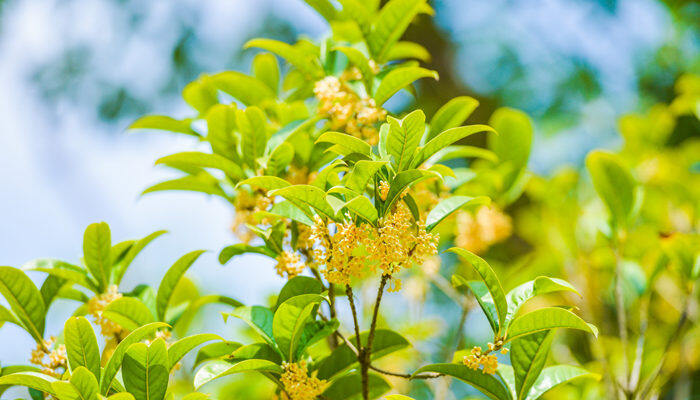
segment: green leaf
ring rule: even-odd
[[[216,90],[213,86],[208,76],[204,76],[199,79],[192,82],[186,85],[182,92],[182,96],[184,100],[201,114],[206,113],[210,108],[218,103],[218,98]]]
[[[251,106],[243,110],[236,110],[236,121],[241,134],[241,151],[247,164],[252,168],[256,168],[256,159],[263,155],[268,140],[267,123],[267,119],[263,111],[259,107]]]
[[[90,224],[85,231],[83,241],[83,251],[85,263],[87,268],[98,283],[100,291],[104,291],[110,283],[112,262],[111,257],[111,234],[109,226],[104,222]]]
[[[322,190],[315,186],[309,185],[294,185],[288,187],[277,189],[268,193],[272,196],[280,196],[288,200],[293,203],[299,203],[304,205],[308,205],[324,216],[335,220],[335,213],[326,199],[326,193]]]
[[[359,373],[353,373],[341,377],[332,381],[322,394],[325,399],[332,400],[362,400],[362,381]],[[390,384],[382,377],[376,374],[369,374],[369,399],[375,399],[387,392],[391,389]]]
[[[357,355],[352,350],[346,343],[342,343],[328,356],[320,360],[313,368],[318,371],[318,378],[328,380],[358,365]],[[403,336],[396,332],[386,329],[376,329],[372,349],[371,359],[375,360],[410,346],[410,343]],[[361,332],[360,337],[361,343],[366,343],[368,336],[368,332]],[[355,335],[348,339],[357,349],[357,340]]]
[[[390,183],[390,189],[384,204],[384,211],[389,210],[394,203],[398,200],[403,192],[410,186],[427,179],[438,177],[438,175],[430,171],[414,169],[399,172]]]
[[[99,349],[94,331],[89,321],[83,317],[71,317],[66,321],[63,332],[67,355],[70,367],[74,371],[80,367],[84,367],[98,379],[101,373],[100,354]]]
[[[176,365],[185,355],[198,346],[209,341],[216,340],[223,340],[221,337],[215,334],[201,333],[203,334],[197,334],[180,339],[168,347],[168,358],[169,364],[168,371],[172,371]]]
[[[360,194],[364,192],[369,182],[382,167],[389,163],[386,161],[375,161],[361,160],[356,163],[351,171],[347,175],[345,182],[346,187]]]
[[[286,187],[291,186],[289,182],[281,178],[274,176],[258,176],[249,178],[240,182],[236,185],[236,189],[242,185],[249,185],[253,187],[261,188],[267,191],[269,191]]]
[[[506,326],[510,323],[519,310],[521,306],[529,300],[539,295],[555,292],[564,291],[569,291],[581,296],[579,292],[569,283],[563,280],[544,276],[540,276],[533,280],[520,285],[510,291],[507,295],[508,311],[506,319]]]
[[[272,331],[274,339],[277,344],[280,351],[286,357],[288,361],[293,362],[296,350],[302,335],[304,326],[315,317],[315,312],[324,298],[316,294],[305,294],[293,297],[280,304],[274,314]]]
[[[515,385],[516,385],[515,381],[514,370],[512,366],[505,364],[499,363],[497,367],[497,373],[501,378],[508,390],[510,394],[512,399],[517,399],[516,389]]]
[[[489,204],[490,200],[488,197],[484,196],[477,197],[461,196],[456,195],[440,201],[429,213],[426,220],[426,230],[431,231],[443,220],[454,212],[461,208]]]
[[[235,256],[242,254],[251,253],[255,253],[265,255],[272,258],[276,258],[277,254],[268,248],[264,246],[253,246],[246,244],[242,243],[238,243],[225,247],[220,253],[218,258],[221,265],[226,264],[229,260]]]
[[[558,365],[556,366],[548,367],[544,369],[528,394],[525,400],[536,400],[543,394],[554,387],[577,378],[588,377],[586,378],[600,379],[599,375],[590,372],[584,369],[578,367],[563,365]]]
[[[528,116],[524,113],[520,111],[508,108],[498,108],[490,118],[489,123],[498,133],[498,135],[492,135],[488,137],[489,147],[498,157],[501,163],[508,167],[508,173],[504,176],[503,189],[507,189],[514,185],[525,170],[528,162],[533,138],[533,129],[532,124]]]
[[[317,279],[305,276],[297,276],[288,280],[279,293],[274,309],[276,310],[279,306],[287,300],[298,295],[309,294],[321,294],[323,291],[323,286]]]
[[[103,316],[113,321],[128,331],[133,331],[139,327],[155,321],[156,320],[152,313],[149,309],[142,301],[135,297],[130,297],[124,296],[113,301],[104,309]]]
[[[41,294],[29,277],[26,276],[21,270],[6,266],[0,266],[0,292],[8,303],[11,309],[26,331],[38,342],[43,341],[45,322],[46,309]]]
[[[168,351],[164,340],[159,338],[148,346],[143,343],[136,343],[131,345],[128,349],[124,357],[122,367],[122,375],[125,387],[129,393],[133,394],[136,400],[163,400],[167,391],[169,376]]]
[[[343,204],[345,208],[349,209],[353,213],[371,224],[376,226],[378,218],[378,213],[375,207],[372,203],[367,197],[363,196],[358,196]]]
[[[234,362],[250,359],[258,359],[267,360],[277,364],[282,364],[282,358],[277,350],[266,343],[261,342],[259,343],[255,343],[241,347],[235,350],[227,356],[227,361]]]
[[[100,384],[100,392],[104,395],[106,395],[112,384],[112,382],[122,363],[125,354],[128,348],[133,344],[139,342],[159,329],[168,327],[167,324],[160,322],[154,322],[141,327],[132,332],[117,345],[111,357],[104,368]]]
[[[79,267],[58,260],[44,259],[36,259],[38,260],[33,260],[23,265],[22,269],[43,272],[61,279],[63,282],[67,281],[77,284],[95,292],[99,292],[97,286],[90,278],[85,270]]]
[[[331,143],[344,149],[344,154],[358,153],[365,155],[371,155],[371,146],[365,141],[345,133],[328,131],[322,134],[316,141],[316,143]]]
[[[481,371],[471,369],[465,365],[446,363],[429,365],[422,367],[412,374],[415,375],[422,372],[434,372],[454,377],[467,383],[474,387],[491,399],[496,400],[510,400],[510,395],[506,387],[497,379],[491,375],[485,374]]]
[[[99,400],[99,386],[98,379],[99,375],[95,375],[90,371],[84,367],[79,367],[73,371],[70,378],[70,384],[79,391],[80,396],[77,400]],[[57,382],[52,385],[55,385]]]
[[[157,317],[161,320],[165,318],[165,313],[175,288],[184,274],[191,266],[206,250],[197,250],[186,254],[179,259],[168,269],[160,283],[156,298],[156,305]]]
[[[0,306],[0,328],[6,322],[12,323],[18,326],[22,327],[21,323],[20,322],[9,309],[1,305]]]
[[[523,315],[513,320],[508,328],[507,337],[508,341],[537,332],[557,328],[569,328],[582,330],[591,333],[597,337],[598,331],[596,327],[587,323],[575,314],[568,310],[558,307],[544,307]]]
[[[498,318],[499,333],[503,333],[504,329],[504,324],[507,313],[507,304],[505,294],[502,288],[501,284],[493,270],[486,261],[474,254],[464,249],[454,247],[447,250],[460,256],[471,265],[486,285],[493,299]]]
[[[498,334],[499,329],[498,316],[494,302],[486,284],[482,281],[468,281],[463,277],[456,274],[452,276],[452,283],[455,288],[459,288],[461,286],[466,286],[474,295],[477,301],[484,313],[495,335]]]
[[[630,173],[628,169],[623,166],[618,157],[610,153],[602,151],[593,151],[586,157],[586,166],[591,176],[596,191],[605,204],[610,214],[613,224],[617,227],[624,228],[628,223],[635,210],[637,201],[637,185]]]
[[[50,384],[57,381],[57,380],[51,376],[36,372],[18,372],[0,376],[0,386],[22,386],[30,388],[53,395],[55,392]]]
[[[418,146],[425,130],[425,114],[420,110],[416,110],[407,115],[400,121],[392,117],[388,117],[390,128],[387,138],[386,147],[388,153],[393,159],[396,171],[398,172],[407,169]]]
[[[353,65],[357,67],[362,74],[363,80],[367,93],[371,93],[374,79],[374,73],[370,65],[367,57],[358,49],[351,47],[340,46],[333,49],[335,49],[343,53]]]
[[[208,174],[199,174],[195,176],[187,176],[180,178],[164,181],[151,186],[143,191],[142,195],[158,191],[169,191],[174,190],[199,192],[213,195],[217,195],[229,200],[228,196],[221,188],[217,180],[212,176]]]
[[[390,0],[382,8],[372,26],[372,30],[366,39],[373,58],[380,62],[385,61],[387,55],[392,47],[401,37],[413,19],[421,10],[425,4],[425,0]]]
[[[545,365],[554,335],[554,330],[547,330],[528,335],[512,341],[510,352],[510,358],[514,371],[515,382],[518,395],[517,400],[524,399]]]
[[[271,153],[267,163],[265,171],[269,174],[274,175],[278,174],[285,170],[286,167],[291,164],[294,156],[294,147],[288,142],[283,142],[275,148]]]
[[[452,128],[442,132],[427,142],[419,151],[414,160],[413,165],[418,168],[421,165],[436,153],[450,145],[473,134],[481,132],[495,132],[494,129],[486,125],[471,125],[467,126]]]
[[[397,92],[417,80],[422,78],[431,77],[436,80],[439,78],[437,72],[419,67],[400,67],[392,70],[384,76],[376,90],[373,97],[378,105],[382,105]]]
[[[274,314],[270,309],[260,306],[245,306],[236,308],[233,313],[225,314],[224,315],[225,320],[228,315],[241,319],[257,332],[267,342],[273,347],[278,348],[273,337],[273,324]]]
[[[394,395],[390,395],[384,396],[384,399],[389,400],[415,400],[412,398],[407,396],[396,394],[392,394]]]
[[[460,126],[472,113],[479,105],[478,100],[467,96],[460,96],[452,99],[440,108],[431,119],[428,133],[427,140],[431,140],[441,132]]]
[[[211,343],[200,348],[196,356],[194,365],[195,367],[202,363],[202,362],[229,356],[236,350],[242,346],[239,342],[223,341],[221,342]],[[277,354],[273,349],[272,351]],[[266,346],[270,346],[265,343]]]
[[[208,111],[206,116],[207,128],[207,134],[206,138],[209,142],[213,152],[236,162],[240,162],[240,157],[238,153],[238,140],[234,134],[236,127],[236,115],[237,105],[234,103],[229,105],[219,104],[215,105]]]
[[[211,168],[221,170],[229,177],[235,180],[243,179],[244,174],[240,166],[228,159],[217,154],[212,154],[193,151],[188,152],[183,152],[170,155],[160,158],[156,162],[156,164],[175,165],[185,165],[206,168]]]
[[[445,148],[436,153],[433,157],[433,159],[439,162],[455,159],[479,158],[496,163],[498,162],[498,157],[492,151],[480,147],[464,145],[453,145]]]
[[[317,62],[307,54],[298,48],[277,40],[267,39],[254,39],[247,42],[244,46],[245,49],[253,47],[264,49],[277,55],[283,58],[301,72],[313,78],[320,78],[323,74],[323,69]]]
[[[133,122],[127,129],[145,129],[162,130],[171,132],[182,133],[195,136],[201,136],[191,128],[191,120],[188,119],[180,120],[175,119],[168,116],[158,115],[149,115],[140,118]]]
[[[279,65],[274,55],[267,53],[260,53],[254,57],[252,65],[253,72],[256,78],[267,85],[275,94],[278,92],[279,86],[280,74]]]
[[[242,103],[247,106],[260,104],[266,100],[276,98],[276,93],[266,83],[254,77],[235,71],[225,71],[211,76],[212,85],[218,89],[230,95]]]
[[[185,334],[192,320],[199,309],[205,305],[210,304],[223,304],[234,308],[242,306],[242,303],[234,299],[227,296],[217,295],[205,295],[197,298],[189,304],[187,308],[177,320],[175,324],[176,331],[181,335]]]
[[[389,50],[386,56],[386,60],[390,61],[406,59],[416,59],[427,63],[431,61],[431,56],[428,50],[424,47],[416,43],[407,41],[398,41]]]
[[[167,232],[166,230],[161,230],[152,233],[141,239],[135,241],[126,254],[115,269],[115,274],[114,281],[118,283],[121,282],[122,278],[126,271],[138,254],[150,243],[156,238]]]
[[[213,361],[206,364],[196,372],[194,379],[194,385],[196,390],[205,384],[213,380],[229,375],[243,372],[256,371],[266,373],[274,373],[279,374],[283,373],[282,367],[268,360],[260,360],[253,359],[241,361],[233,365],[223,361]]]

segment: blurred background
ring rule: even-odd
[[[139,282],[153,283],[182,253],[199,248],[212,249],[191,271],[202,292],[218,292],[254,303],[264,303],[269,292],[283,283],[272,273],[270,261],[252,256],[241,258],[222,268],[215,258],[217,251],[234,240],[230,232],[231,210],[224,202],[197,194],[166,192],[140,197],[141,190],[165,177],[166,171],[152,166],[156,157],[192,148],[192,140],[162,133],[125,133],[125,127],[141,114],[154,113],[185,116],[189,111],[179,95],[184,85],[202,73],[231,69],[248,70],[253,53],[240,50],[243,43],[254,36],[270,37],[290,42],[300,35],[319,37],[326,29],[325,22],[300,0],[0,0],[0,265],[20,266],[34,257],[51,257],[77,261],[80,256],[83,227],[101,219],[111,224],[114,242],[143,236],[157,229],[168,229],[171,234],[153,243],[135,262],[124,282],[127,289]],[[673,83],[684,72],[700,72],[700,3],[695,1],[627,0],[439,0],[431,3],[437,12],[434,19],[423,16],[409,29],[408,38],[425,46],[434,54],[430,67],[440,72],[440,82],[423,82],[421,105],[429,115],[455,95],[471,95],[483,104],[469,122],[485,122],[495,108],[503,105],[525,110],[534,120],[537,133],[530,168],[545,175],[565,165],[579,167],[590,148],[618,146],[617,117],[673,98]],[[0,332],[0,359],[8,363],[26,363],[33,341],[8,324]],[[70,308],[58,305],[49,316],[47,334],[57,333]]]

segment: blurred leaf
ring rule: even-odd
[[[203,168],[210,168],[217,169],[223,172],[229,177],[235,180],[244,179],[244,174],[240,166],[226,158],[217,154],[213,154],[192,151],[188,152],[183,152],[174,154],[159,158],[155,164],[174,165],[185,165]]]
[[[266,100],[276,98],[275,92],[264,82],[254,77],[235,71],[226,71],[211,76],[212,85],[218,89],[230,95],[242,103],[247,106],[260,104]]]
[[[290,64],[296,68],[301,72],[313,78],[318,78],[323,75],[323,71],[320,65],[311,57],[296,47],[280,41],[269,39],[254,39],[247,42],[244,46],[245,49],[255,47],[263,49],[275,54],[285,59]]]
[[[327,387],[323,393],[323,397],[329,400],[358,400],[362,398],[362,386],[360,374],[356,372],[336,379]],[[369,374],[369,398],[374,400],[391,389],[390,384],[381,376],[374,374]]]
[[[149,115],[140,118],[133,122],[127,129],[145,129],[162,130],[171,132],[182,133],[199,137],[200,135],[191,128],[191,119],[178,120],[167,116],[159,115]]]
[[[595,188],[598,194],[605,204],[610,214],[612,222],[616,227],[625,228],[635,210],[637,201],[636,184],[633,178],[629,172],[621,163],[616,156],[611,153],[600,151],[593,151],[586,157],[586,166],[591,176]]]
[[[430,211],[425,222],[427,231],[431,231],[444,219],[456,211],[464,207],[468,207],[484,205],[490,203],[490,199],[485,196],[476,197],[462,196],[452,196],[441,201]]]
[[[252,66],[253,72],[256,78],[267,85],[272,90],[274,94],[277,94],[279,88],[280,74],[279,65],[277,60],[274,55],[267,53],[260,53],[254,57]]]

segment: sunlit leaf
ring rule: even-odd
[[[444,363],[442,364],[434,364],[425,366],[418,369],[413,375],[423,372],[434,372],[454,377],[472,386],[488,397],[493,400],[510,400],[510,395],[506,387],[497,379],[491,375],[482,372],[478,370],[473,370],[465,365],[459,364]]]

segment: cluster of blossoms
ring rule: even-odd
[[[314,87],[314,93],[319,102],[319,113],[325,115],[329,118],[332,130],[342,130],[346,133],[367,141],[370,145],[375,145],[378,141],[378,132],[376,124],[384,121],[387,114],[385,110],[377,106],[374,100],[370,98],[361,98],[338,78],[333,76],[329,76],[317,82]]]
[[[309,171],[308,167],[298,167],[292,164],[290,165],[286,176],[286,180],[290,183],[294,185],[299,184],[309,184],[317,177],[318,173]]]
[[[415,222],[406,204],[400,203],[388,214],[379,220],[376,229],[369,224],[355,225],[349,217],[345,222],[335,224],[336,231],[332,236],[328,227],[320,218],[316,218],[316,224],[313,229],[313,237],[319,244],[314,250],[314,259],[325,266],[324,275],[329,282],[342,285],[349,284],[351,277],[362,277],[366,271],[364,266],[369,266],[373,269],[379,268],[384,275],[391,276],[399,272],[401,268],[422,263],[429,257],[437,253],[438,236],[427,232],[423,222]],[[400,282],[396,279],[393,291],[400,289]]]
[[[497,356],[489,353],[493,351],[499,351],[503,354],[508,354],[508,349],[503,347],[503,340],[499,340],[495,343],[488,343],[489,350],[483,353],[481,347],[475,346],[471,351],[471,355],[464,356],[463,363],[468,367],[474,370],[478,369],[480,365],[483,365],[483,374],[493,374],[497,372],[498,362]]]
[[[249,243],[255,235],[245,226],[248,224],[256,224],[255,213],[259,211],[265,211],[271,204],[271,200],[262,193],[258,192],[251,194],[247,191],[241,189],[236,197],[235,204],[236,210],[233,223],[231,228],[235,235],[244,243]]]
[[[30,361],[33,364],[42,367],[42,373],[59,378],[62,374],[61,369],[65,372],[67,365],[67,356],[65,344],[61,344],[50,350],[55,344],[57,339],[55,336],[51,336],[48,340],[44,340],[43,343],[37,345],[36,349],[32,350]]]
[[[276,257],[277,263],[275,267],[277,274],[281,277],[285,277],[285,273],[289,280],[290,279],[302,273],[306,266],[306,265],[301,259],[300,255],[295,252],[283,251]]]
[[[496,206],[481,206],[474,215],[466,211],[461,211],[457,214],[456,220],[455,244],[474,253],[481,253],[486,250],[493,244],[501,241],[509,237],[512,232],[512,223],[510,217],[497,208]]]
[[[319,379],[314,376],[309,376],[306,360],[295,363],[283,363],[284,372],[281,376],[280,381],[283,385],[284,391],[289,400],[314,400],[324,391],[325,381]]]
[[[100,326],[102,335],[107,338],[114,338],[121,334],[123,330],[121,326],[104,317],[103,312],[110,303],[122,297],[122,294],[118,292],[118,289],[116,285],[110,285],[107,290],[107,292],[91,298],[88,303],[88,314],[92,315],[97,325]]]

